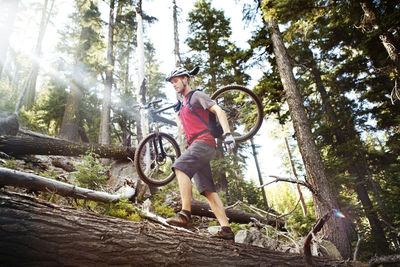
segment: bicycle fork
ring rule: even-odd
[[[153,140],[153,144],[155,152],[157,162],[160,162],[164,160],[166,156],[166,153],[163,146],[162,142],[162,138],[159,132],[158,128],[156,128],[155,131],[155,137]]]

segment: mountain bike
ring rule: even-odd
[[[251,138],[257,133],[261,126],[263,121],[263,108],[260,100],[254,92],[243,86],[235,84],[231,85],[225,86],[216,91],[211,97],[225,112],[235,141],[239,143],[249,140]]]
[[[134,163],[137,173],[142,180],[149,185],[154,186],[162,186],[167,184],[172,181],[175,175],[172,169],[172,165],[181,154],[179,146],[173,136],[159,130],[158,122],[162,122],[171,125],[176,126],[175,122],[159,115],[161,113],[173,108],[174,104],[157,110],[156,105],[163,100],[155,100],[139,108],[147,110],[146,115],[150,123],[150,134],[145,137],[139,144],[135,152]],[[226,112],[229,124],[232,131],[232,134],[237,142],[243,142],[249,139],[255,135],[261,126],[263,117],[263,111],[260,99],[250,90],[240,85],[229,85],[218,90],[210,97]]]

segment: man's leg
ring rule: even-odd
[[[204,193],[206,197],[213,212],[221,226],[230,226],[225,211],[225,209],[221,200],[216,192],[205,191]]]
[[[180,192],[182,204],[182,210],[192,211],[191,210],[191,202],[192,184],[189,177],[185,173],[180,170],[175,168],[175,172],[178,182],[178,184]]]
[[[176,216],[172,218],[167,219],[167,223],[168,223],[175,226],[186,227],[188,226],[191,220],[191,187],[192,185],[190,179],[188,175],[182,171],[176,168],[174,170],[177,178],[180,191],[182,204],[182,208],[180,212],[178,212]]]
[[[223,204],[221,200],[216,192],[205,191],[204,194],[207,198],[211,208],[212,209],[214,214],[219,222],[221,226],[221,230],[216,234],[212,237],[220,238],[228,240],[234,240],[235,237],[233,232],[229,224],[225,211]]]

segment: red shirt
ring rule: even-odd
[[[195,135],[209,128],[189,109],[187,102],[189,96],[185,96],[182,107],[180,111],[180,119],[185,132],[188,143]],[[216,103],[208,96],[204,93],[200,91],[196,91],[191,98],[190,104],[200,116],[202,118],[208,123],[209,121],[209,113],[208,109]],[[197,141],[201,141],[215,147],[216,143],[214,138],[209,131],[208,131],[194,139],[190,145]]]

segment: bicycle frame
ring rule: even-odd
[[[157,123],[160,122],[168,124],[173,126],[177,126],[177,123],[174,121],[158,115],[159,114],[165,111],[174,107],[176,105],[171,105],[167,107],[156,110],[151,106],[153,106],[157,103],[161,102],[163,100],[156,100],[151,102],[144,107],[141,108],[148,109],[149,109],[149,111],[148,115],[151,119],[151,123],[150,123],[152,131],[156,133],[157,139],[153,139],[153,147],[157,156],[157,161],[162,161],[166,158],[166,153],[163,146],[162,141],[159,134],[159,131]],[[160,149],[162,151],[157,151]],[[154,124],[154,128],[153,130],[153,126]],[[158,144],[157,146],[157,142],[158,140]]]
[[[176,122],[172,120],[168,119],[158,115],[158,114],[163,112],[174,107],[174,105],[172,105],[170,106],[156,110],[151,110],[150,108],[150,114],[149,114],[152,119],[152,121],[158,123],[156,122],[161,122],[169,124],[175,126],[177,126]]]

